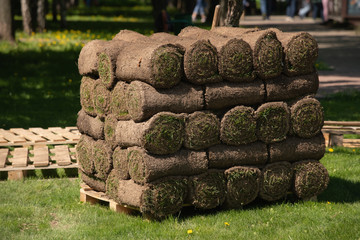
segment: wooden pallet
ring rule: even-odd
[[[107,197],[105,193],[96,191],[91,188],[87,185],[85,184],[81,184],[80,195],[80,201],[83,202],[93,204],[97,204],[101,202],[106,203],[107,203],[110,209],[116,212],[120,213],[129,214],[127,215],[133,214],[140,211],[138,210],[140,209],[124,205],[122,205]]]
[[[351,134],[360,135],[360,122],[352,121],[353,122],[333,121],[325,121],[322,130],[322,132],[325,138],[325,143],[327,147],[340,146],[342,146],[350,148],[356,148],[360,147],[360,139],[344,139],[344,134]]]

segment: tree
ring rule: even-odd
[[[220,0],[220,6],[221,11],[220,16],[220,26],[227,26],[238,27],[239,25],[240,18],[243,11],[243,1],[241,0]]]
[[[13,21],[11,7],[11,1],[9,0],[0,0],[0,7],[1,5],[0,12],[0,40],[4,40],[13,42],[15,38],[14,36],[13,25]]]
[[[21,0],[21,8],[23,23],[23,28],[24,32],[30,35],[33,29],[32,30],[31,23],[32,25],[31,13],[30,0]]]

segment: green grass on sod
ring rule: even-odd
[[[259,201],[248,206],[241,210],[222,210],[202,212],[196,211],[192,208],[186,208],[177,216],[171,217],[161,222],[152,222],[145,220],[140,216],[129,216],[113,212],[107,207],[99,205],[90,205],[79,202],[79,180],[66,178],[50,179],[27,179],[23,181],[0,181],[0,227],[1,239],[150,239],[307,239],[360,239],[360,152],[342,148],[335,148],[332,153],[328,152],[321,161],[327,168],[331,177],[329,188],[318,197],[318,202],[297,202],[287,201],[275,203],[266,203]],[[190,235],[187,230],[193,230]]]

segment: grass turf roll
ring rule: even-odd
[[[128,110],[132,120],[136,122],[144,121],[159,112],[166,111],[176,113],[191,113],[203,109],[204,103],[203,91],[200,87],[191,85],[186,83],[181,83],[171,89],[162,90],[156,89],[148,84],[138,81],[134,81],[128,86],[126,96],[128,104]]]
[[[327,170],[320,162],[313,160],[309,160],[305,161],[298,162],[293,164],[294,172],[294,191],[297,196],[302,199],[308,199],[312,197],[317,196],[321,193],[327,188],[329,181],[329,175]]]
[[[80,133],[85,134],[86,134],[97,140],[98,139],[104,139],[104,122],[100,120],[100,118],[99,117],[95,117],[95,118],[88,115],[86,113],[82,108],[78,113],[77,123],[77,127]]]
[[[186,117],[185,122],[185,129],[184,146],[189,149],[196,150],[204,149],[217,144],[221,142],[219,137],[220,133],[220,122],[216,115],[209,112],[194,112]]]
[[[152,155],[146,152],[143,148],[137,147],[129,147],[128,150],[129,174],[132,180],[139,184],[143,184],[148,183],[163,177],[170,176],[185,176],[196,175],[205,172],[208,168],[208,162],[207,157],[205,152],[201,152],[185,150],[181,150],[175,154],[169,155],[164,156]]]
[[[211,169],[204,173],[199,175],[189,177],[189,181],[188,202],[194,206],[199,209],[211,209],[216,207],[222,205],[225,199],[226,193],[226,184],[224,172],[223,170],[219,170]]]
[[[81,50],[78,60],[78,68],[80,75],[98,76],[98,55],[108,43],[107,41],[103,40],[93,40],[89,42],[85,44],[85,45]]]
[[[115,133],[118,121],[114,114],[110,114],[105,117],[104,128],[104,137],[107,144],[113,149],[117,146],[116,137],[116,133]]]
[[[93,143],[93,150],[92,155],[94,162],[95,174],[93,175],[101,180],[106,181],[107,178],[109,174],[112,169],[112,151],[110,147],[111,146],[108,146],[104,140],[98,140]]]
[[[136,80],[146,82],[156,88],[170,88],[179,83],[183,76],[183,59],[184,57],[182,48],[173,44],[164,44],[153,41],[149,41],[145,42],[128,42],[127,46],[118,55],[116,66],[116,76],[118,79],[130,82]]]
[[[127,149],[121,149],[120,147],[116,147],[114,151],[112,156],[113,162],[113,171],[116,171],[117,176],[119,179],[126,180],[130,178],[129,172],[128,151]]]
[[[127,121],[119,121],[116,130],[116,140],[119,146],[124,147],[139,146],[144,148],[151,153],[162,155],[174,153],[179,150],[182,145],[184,137],[184,116],[181,114],[175,114],[167,112],[162,112],[153,116],[152,118],[145,122],[137,123],[131,120]]]
[[[248,204],[253,201],[257,197],[259,190],[259,185],[261,174],[260,170],[258,168],[254,167],[237,166],[226,170],[225,174],[227,181],[227,191],[226,195],[225,206],[229,208],[240,208],[243,206]]]
[[[260,185],[259,196],[263,199],[269,201],[276,201],[282,198],[286,197],[287,193],[292,187],[293,173],[292,165],[288,162],[278,162],[276,163],[272,163],[267,165],[262,169],[261,174]]]
[[[237,146],[238,145],[251,143],[257,141],[256,130],[256,123],[255,112],[253,108],[245,106],[237,106],[228,111],[223,117],[221,121],[220,136],[222,142],[228,145],[233,145]]]
[[[97,178],[87,174],[81,171],[80,174],[81,180],[95,191],[104,192],[106,191],[106,184],[104,180],[100,179]]]
[[[269,145],[269,162],[277,162],[282,161],[293,162],[310,159],[320,160],[324,156],[325,152],[325,139],[321,133],[316,136],[312,138],[308,139],[301,138],[297,137],[288,137],[285,141],[278,143],[273,143]]]
[[[239,105],[254,105],[261,104],[264,100],[265,94],[265,90],[263,82],[258,79],[254,81],[247,83],[237,83],[225,82],[212,84],[206,86],[205,91],[205,105],[206,109],[223,109],[229,107],[233,107]]]
[[[258,139],[266,143],[278,142],[284,140],[289,130],[290,124],[290,113],[287,104],[283,102],[270,102],[261,105],[256,111],[257,127],[257,132],[256,132]]]
[[[249,144],[237,146],[219,145],[214,146],[209,148],[208,152],[209,164],[209,168],[223,169],[241,165],[261,165],[265,164],[268,158],[267,145],[261,142],[255,142]]]
[[[117,174],[117,171],[113,169],[110,173],[106,181],[106,195],[110,198],[117,202],[119,202],[118,197],[118,193],[119,181],[120,179]]]
[[[222,78],[229,81],[236,82],[246,82],[254,80],[255,76],[253,73],[253,60],[252,51],[248,43],[247,43],[241,39],[230,37],[226,37],[215,32],[191,26],[185,28],[180,32],[178,36],[205,40],[209,40],[217,49],[219,58],[218,59],[219,73]]]
[[[103,118],[109,113],[110,107],[110,91],[105,87],[101,81],[97,81],[94,86],[94,106],[96,114],[101,118]]]
[[[84,134],[82,134],[77,144],[76,145],[76,150],[77,160],[79,164],[82,171],[88,175],[93,175],[95,171],[93,158],[92,157],[93,146],[94,140],[90,137]]]
[[[284,73],[289,76],[302,75],[311,73],[315,71],[315,63],[318,57],[318,45],[316,41],[313,36],[306,32],[296,32],[298,33],[283,32],[277,29],[273,29],[276,33],[277,37],[282,44],[284,51]]]
[[[83,78],[82,76],[80,87],[80,102],[82,107],[87,114],[95,117],[96,115],[94,104],[94,97],[93,95],[95,83],[96,80],[93,79],[89,77],[84,76]]]
[[[311,138],[315,136],[321,132],[322,127],[324,123],[324,116],[323,109],[319,101],[314,98],[307,97],[298,101],[293,105],[292,105],[290,109],[291,115],[291,129],[294,134],[300,137],[305,138]]]
[[[268,79],[265,81],[266,91],[267,89],[266,101],[285,101],[289,100],[296,99],[303,96],[312,94],[316,94],[319,87],[319,81],[317,73],[314,73],[306,75],[289,77],[282,74],[279,78]]]
[[[110,113],[114,114],[117,119],[120,120],[128,120],[131,118],[129,114],[127,101],[126,96],[126,90],[128,86],[128,84],[124,82],[120,81],[119,82],[118,81],[113,89],[112,89],[110,97]]]
[[[184,72],[186,79],[190,82],[194,84],[199,85],[210,83],[218,82],[223,81],[218,71],[218,54],[216,48],[207,40],[201,40],[189,38],[184,38],[165,33],[156,33],[149,37],[154,41],[166,43],[173,43],[182,46],[185,51],[184,56]]]

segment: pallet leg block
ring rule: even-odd
[[[130,215],[133,214],[133,210],[129,208],[123,206],[113,201],[109,201],[109,205],[110,209],[116,212]]]
[[[80,189],[80,201],[83,202],[93,204],[95,204],[99,202],[99,200],[86,194],[86,192],[82,189]]]
[[[27,173],[27,171],[23,170],[15,170],[13,171],[9,171],[8,174],[8,180],[22,180],[26,177]]]

